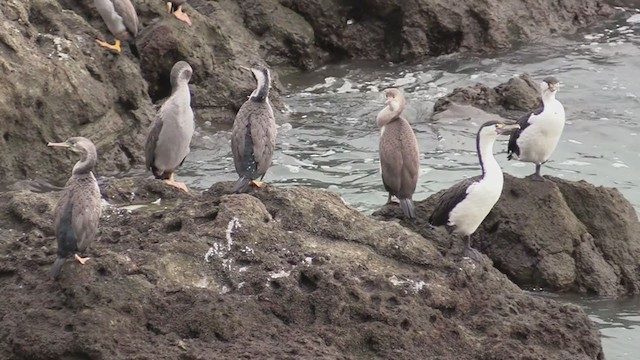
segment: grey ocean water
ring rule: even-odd
[[[552,46],[531,46],[497,57],[478,58],[456,55],[443,57],[412,66],[377,63],[349,63],[327,66],[310,73],[285,75],[280,78],[286,89],[285,102],[288,110],[277,115],[279,127],[278,148],[274,164],[264,180],[277,186],[306,185],[339,192],[348,204],[369,214],[387,200],[380,180],[378,160],[378,130],[375,125],[375,116],[382,107],[381,89],[391,86],[402,87],[410,106],[405,115],[413,124],[421,149],[421,174],[415,199],[419,200],[464,178],[479,173],[474,144],[475,133],[481,122],[473,119],[431,124],[427,122],[435,100],[456,88],[480,82],[493,86],[525,72],[540,80],[549,74],[558,77],[563,85],[557,97],[566,106],[567,122],[561,142],[549,163],[543,167],[543,173],[573,180],[586,180],[594,184],[617,187],[640,210],[640,193],[638,185],[640,152],[639,120],[640,108],[640,26],[621,21],[591,33],[559,40]],[[619,300],[578,298],[547,294],[561,300],[581,304],[600,328],[607,359],[640,359],[640,298]],[[192,152],[176,177],[194,189],[205,189],[215,182],[235,180],[229,144],[229,129],[200,123]],[[506,161],[506,138],[495,147],[498,160],[504,171],[517,176],[529,175],[534,169],[533,165]]]

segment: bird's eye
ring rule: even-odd
[[[495,124],[494,126],[496,129],[499,128],[499,124]]]

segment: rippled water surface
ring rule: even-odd
[[[636,186],[637,166],[640,154],[638,119],[640,112],[640,53],[637,28],[620,23],[600,32],[566,40],[555,46],[529,47],[495,58],[473,58],[458,55],[443,57],[413,66],[378,63],[351,63],[328,66],[311,73],[286,75],[280,77],[286,88],[287,111],[279,114],[278,150],[266,180],[273,184],[296,184],[327,188],[340,193],[347,202],[358,209],[369,212],[383,204],[386,198],[379,174],[378,153],[379,132],[375,124],[375,115],[383,107],[380,89],[391,86],[403,87],[409,104],[405,116],[412,122],[419,141],[421,153],[421,173],[415,199],[419,200],[464,178],[479,173],[474,143],[475,133],[482,120],[462,119],[429,123],[428,119],[435,100],[456,88],[480,82],[493,86],[506,81],[512,76],[526,72],[538,80],[552,74],[560,79],[562,86],[557,98],[566,106],[567,124],[559,146],[549,162],[543,166],[543,173],[574,180],[584,179],[597,185],[614,186],[620,189],[636,208],[640,208],[640,194]],[[228,129],[216,134],[206,124],[201,127],[194,152],[178,175],[192,187],[203,189],[218,181],[235,179],[228,139]],[[495,145],[496,156],[504,171],[517,176],[524,176],[533,172],[534,165],[506,160],[506,137]]]
[[[551,160],[543,168],[543,173],[574,180],[583,179],[595,184],[618,187],[636,208],[640,210],[640,192],[637,185],[640,150],[638,119],[640,112],[640,26],[621,21],[594,32],[559,41],[555,46],[530,46],[499,57],[475,58],[459,55],[443,57],[412,66],[368,62],[339,64],[325,67],[310,73],[286,75],[279,77],[286,88],[287,111],[277,115],[279,127],[278,150],[266,180],[274,185],[306,185],[333,190],[341,194],[347,203],[365,212],[372,212],[387,200],[379,175],[378,152],[378,130],[375,125],[375,115],[383,107],[380,89],[391,86],[401,87],[405,92],[409,108],[404,114],[412,123],[420,144],[421,156],[421,173],[415,199],[419,200],[462,179],[479,173],[473,138],[481,121],[466,118],[429,124],[428,120],[435,100],[456,88],[481,82],[494,87],[517,74],[528,73],[538,80],[552,74],[561,80],[562,87],[557,97],[565,106],[568,121],[561,141]],[[608,359],[633,359],[640,355],[640,299],[616,300],[588,300],[573,298],[561,299],[582,304],[600,328],[606,353]],[[210,125],[203,124],[195,141],[195,149],[177,176],[194,188],[205,189],[215,182],[235,179],[230,150],[228,128],[216,133]],[[496,156],[504,171],[520,177],[532,173],[535,166],[506,160],[506,138],[495,146]]]

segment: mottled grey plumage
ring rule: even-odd
[[[97,40],[101,46],[120,52],[120,41],[128,41],[133,54],[138,58],[139,55],[134,41],[138,33],[139,20],[135,9],[130,0],[94,0],[94,4],[110,32],[117,39],[115,44],[113,45]]]
[[[416,137],[408,121],[401,117],[402,112],[405,106],[405,100],[403,95],[397,88],[385,89],[385,101],[386,107],[380,111],[377,117],[377,124],[381,131],[379,148],[381,172],[384,185],[389,194],[388,201],[390,201],[392,196],[396,196],[406,217],[415,218],[415,210],[412,198],[416,188],[419,171],[419,150]]]
[[[268,95],[270,84],[270,72],[265,66],[255,65],[250,70],[257,82],[257,86],[249,98],[241,107],[236,116],[232,130],[231,145],[235,168],[240,177],[232,190],[237,193],[246,191],[251,183],[261,186],[257,179],[262,179],[270,166],[275,148],[277,132],[274,114],[268,99]]]
[[[190,103],[191,99],[188,84],[192,74],[192,67],[186,61],[179,61],[172,67],[170,78],[172,86],[172,93],[159,110],[148,134],[145,147],[145,161],[146,168],[151,170],[157,179],[169,180],[171,185],[179,184],[172,181],[174,172],[184,161],[190,150],[190,144],[194,131],[194,115]]]
[[[79,154],[81,158],[74,166],[71,177],[68,181],[54,211],[54,227],[58,246],[56,259],[51,270],[51,275],[55,280],[59,275],[61,270],[67,258],[75,254],[76,259],[83,263],[89,258],[80,258],[76,253],[85,251],[97,234],[99,220],[101,213],[101,197],[97,182],[92,172],[97,162],[96,148],[90,140],[82,137],[73,137],[62,143],[49,143],[48,146],[54,146],[65,147]]]

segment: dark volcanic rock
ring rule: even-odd
[[[97,171],[103,174],[117,173],[142,160],[143,133],[149,124],[153,110],[147,92],[147,86],[135,61],[128,55],[115,56],[97,46],[94,40],[105,36],[74,12],[66,11],[56,0],[27,1],[5,1],[0,19],[0,76],[3,84],[0,89],[0,170],[3,174],[3,181],[33,176],[38,176],[60,180],[67,177],[67,172],[60,173],[59,169],[66,169],[70,160],[69,152],[52,150],[45,145],[50,141],[61,141],[71,136],[86,136],[94,141],[100,155]]]
[[[484,111],[497,114],[503,117],[517,118],[527,112],[536,109],[541,105],[540,90],[538,83],[527,74],[509,79],[507,82],[492,88],[480,83],[467,87],[456,88],[450,94],[438,99],[434,105],[432,116],[432,120],[437,120],[442,117],[448,117],[446,112],[456,105],[469,105],[480,109]]]
[[[60,181],[67,176],[58,172],[69,159],[67,153],[46,149],[46,142],[81,135],[91,138],[97,145],[99,157],[97,173],[104,175],[119,173],[141,164],[144,138],[154,112],[151,103],[158,103],[169,94],[168,73],[177,60],[188,60],[194,69],[192,85],[196,121],[232,122],[236,111],[253,88],[253,78],[238,67],[256,62],[265,62],[272,66],[292,66],[302,69],[312,69],[334,60],[343,58],[405,60],[418,60],[428,56],[459,51],[495,50],[509,47],[512,42],[543,38],[551,34],[573,31],[606,13],[608,8],[597,0],[570,0],[559,2],[520,1],[450,2],[438,0],[370,0],[357,2],[342,0],[226,0],[222,1],[192,0],[184,7],[193,19],[194,27],[189,27],[167,14],[164,1],[138,0],[135,4],[141,23],[138,44],[141,55],[139,64],[126,47],[118,57],[95,45],[95,38],[114,40],[90,1],[60,0],[6,0],[0,13],[0,75],[5,85],[0,90],[0,169],[3,174],[2,182],[38,177]],[[278,94],[282,88],[274,71],[273,105],[280,107]]]
[[[608,16],[611,12],[609,6],[598,0],[572,0],[557,2],[527,0],[523,1],[510,1],[494,0],[478,2],[474,0],[453,1],[433,0],[369,0],[359,1],[337,0],[279,0],[284,4],[304,16],[314,29],[318,45],[336,57],[386,59],[394,61],[417,60],[429,56],[445,54],[460,51],[474,51],[485,52],[508,48],[515,42],[527,42],[533,39],[537,41],[556,34],[569,33],[592,22],[600,14]]]
[[[539,287],[559,291],[570,291],[610,296],[640,293],[640,223],[632,206],[616,189],[594,186],[583,181],[573,182],[551,177],[544,183],[515,177],[505,174],[505,184],[501,198],[473,237],[477,248],[492,259],[495,267],[504,273],[517,284],[524,287]],[[438,193],[421,202],[417,202],[418,219],[416,223],[406,225],[425,236],[430,236],[434,232],[426,222],[440,193]],[[401,214],[395,207],[387,206],[377,212],[375,216],[400,218]],[[447,253],[451,242],[442,242],[439,250]],[[460,243],[460,239],[456,237],[455,242]]]
[[[232,183],[217,184],[200,196],[181,196],[132,211],[114,207],[105,208],[98,240],[87,253],[92,259],[84,266],[68,261],[58,282],[50,281],[47,274],[55,255],[50,218],[57,193],[34,195],[25,191],[2,194],[0,213],[0,229],[8,229],[0,239],[0,357],[4,359],[83,358],[108,359],[247,359],[356,358],[415,359],[430,358],[453,359],[603,359],[596,327],[579,307],[526,295],[497,270],[449,255],[443,257],[432,243],[438,233],[428,233],[426,239],[392,222],[377,222],[346,206],[336,194],[298,187],[284,189],[269,187],[249,194],[228,195]],[[173,189],[160,185],[152,194],[149,182],[128,180],[104,185],[111,199],[124,199],[140,190],[147,199],[172,197]]]

